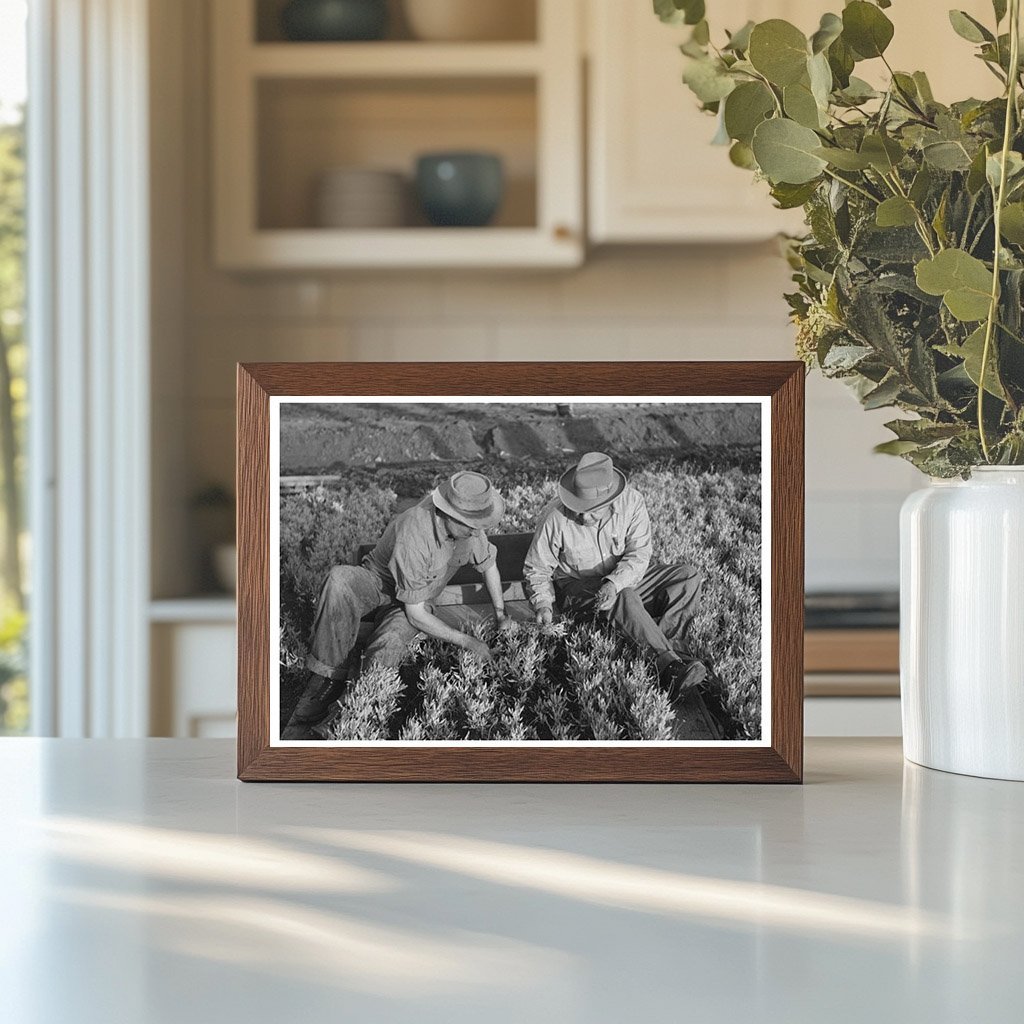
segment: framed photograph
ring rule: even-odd
[[[646,362],[638,363],[338,363],[250,364],[238,366],[238,771],[240,780],[372,781],[800,782],[802,777],[803,515],[803,366],[798,362]]]

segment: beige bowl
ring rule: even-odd
[[[405,14],[411,30],[417,38],[426,41],[475,41],[528,40],[536,38],[536,8],[534,0],[404,0]]]
[[[395,172],[361,168],[336,168],[323,174],[319,182],[316,198],[316,224],[323,228],[358,229],[395,228],[403,226],[407,218],[408,198],[408,185],[403,175]]]

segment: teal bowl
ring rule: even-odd
[[[491,222],[501,205],[505,189],[503,163],[500,157],[494,154],[478,152],[447,152],[426,154],[418,159],[416,169],[416,189],[420,203],[427,218],[432,225],[450,227],[481,227]]]
[[[387,0],[290,0],[281,13],[281,25],[286,38],[293,41],[327,42],[340,41],[367,41],[381,39],[386,31],[388,19]]]

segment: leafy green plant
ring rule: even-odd
[[[25,647],[27,616],[11,600],[0,600],[0,735],[23,733],[28,724],[30,713],[26,672],[27,653]]]
[[[850,386],[866,409],[893,407],[912,415],[887,424],[896,437],[877,449],[903,458],[936,477],[966,476],[979,464],[1024,465],[1024,141],[1020,119],[1020,0],[993,0],[993,25],[987,26],[961,11],[949,11],[952,29],[969,43],[1000,85],[1000,96],[943,104],[935,99],[925,73],[894,70],[885,56],[895,30],[885,11],[891,0],[851,0],[839,14],[825,13],[811,36],[781,18],[747,24],[713,44],[703,0],[654,0],[655,13],[665,22],[691,25],[683,79],[706,111],[718,118],[717,142],[729,145],[730,160],[767,180],[779,208],[803,207],[808,233],[787,243],[797,291],[787,296],[797,330],[797,351],[807,365]],[[878,91],[854,73],[864,61],[881,61],[888,74],[888,87]]]
[[[648,659],[601,624],[559,622],[543,631],[519,625],[494,640],[498,656],[494,666],[482,666],[451,645],[426,640],[414,650],[402,670],[402,697],[393,673],[361,678],[346,696],[346,738],[386,735],[406,739],[491,739],[666,738],[672,734],[674,715]],[[710,690],[731,718],[729,739],[757,738],[761,731],[761,496],[759,475],[744,455],[729,454],[740,465],[713,466],[704,461],[635,455],[629,480],[644,495],[651,518],[654,562],[689,562],[704,576],[703,597],[687,637],[694,653],[711,668]],[[281,645],[282,706],[288,715],[305,679],[306,643],[320,587],[331,565],[354,561],[358,546],[379,537],[397,504],[396,491],[421,493],[446,471],[430,466],[411,479],[383,473],[329,489],[323,487],[282,497],[280,539],[282,628]],[[540,509],[555,495],[561,460],[553,464],[518,462],[514,471],[475,465],[499,481],[507,507],[499,532],[533,530]]]

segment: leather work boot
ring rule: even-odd
[[[281,740],[295,740],[316,739],[312,729],[326,714],[332,702],[340,695],[345,685],[345,680],[330,680],[311,672],[305,689],[281,735]]]
[[[333,738],[333,728],[339,720],[344,712],[342,701],[339,699],[332,702],[328,710],[320,722],[312,726],[310,739],[329,740]]]
[[[724,736],[723,725],[709,709],[701,693],[702,684],[707,680],[708,674],[706,666],[698,660],[683,661],[679,660],[669,664],[664,673],[664,678],[667,685],[669,697],[678,712],[688,719],[695,719],[702,722],[711,740],[721,740]]]
[[[675,701],[707,680],[707,670],[703,663],[697,660],[687,661],[678,660],[671,663],[665,670],[664,674],[671,700]]]

